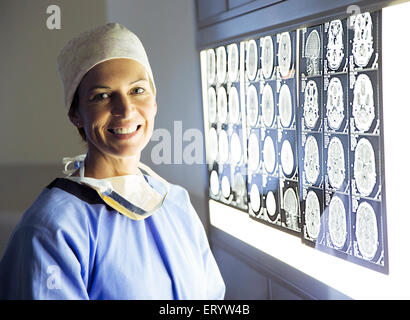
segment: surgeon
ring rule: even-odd
[[[155,83],[145,50],[137,36],[120,24],[110,23],[86,32],[68,42],[58,57],[58,68],[63,83],[65,103],[69,117],[87,143],[87,154],[66,160],[66,177],[56,179],[47,186],[23,216],[12,235],[0,264],[0,299],[223,299],[225,291],[224,283],[208,243],[204,229],[190,201],[187,191],[179,186],[170,184],[140,162],[140,155],[152,135],[157,108]]]

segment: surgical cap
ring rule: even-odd
[[[109,60],[119,58],[127,58],[132,59],[142,64],[145,68],[148,74],[155,94],[156,90],[152,72],[145,49],[137,36],[125,27],[117,23],[108,23],[108,24],[92,29],[81,34],[68,42],[61,51],[57,59],[58,69],[63,86],[64,92],[64,100],[66,108],[70,108],[76,90],[82,79],[87,72],[99,63]]]

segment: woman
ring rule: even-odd
[[[55,179],[39,196],[23,216],[12,236],[0,265],[0,298],[5,299],[220,299],[224,297],[225,286],[207,241],[203,227],[190,202],[187,191],[177,185],[171,185],[140,163],[140,155],[152,135],[157,108],[155,83],[145,51],[137,36],[121,25],[111,23],[82,34],[68,43],[58,57],[59,72],[64,86],[65,103],[71,120],[87,143],[88,147],[86,158],[78,157],[79,169],[68,177]],[[149,173],[143,175],[140,168]]]

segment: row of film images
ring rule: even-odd
[[[210,176],[210,198],[247,211],[252,218],[301,237],[303,243],[382,272],[387,272],[387,248],[385,211],[383,207],[382,180],[382,152],[380,90],[380,12],[362,14],[348,19],[330,21],[320,25],[278,34],[271,34],[208,50],[208,89],[209,139],[207,149],[213,155],[208,165]]]

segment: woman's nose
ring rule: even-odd
[[[112,110],[111,113],[115,116],[126,118],[127,118],[131,117],[134,112],[136,112],[136,105],[128,95],[121,93],[116,95],[112,102],[113,102]]]

